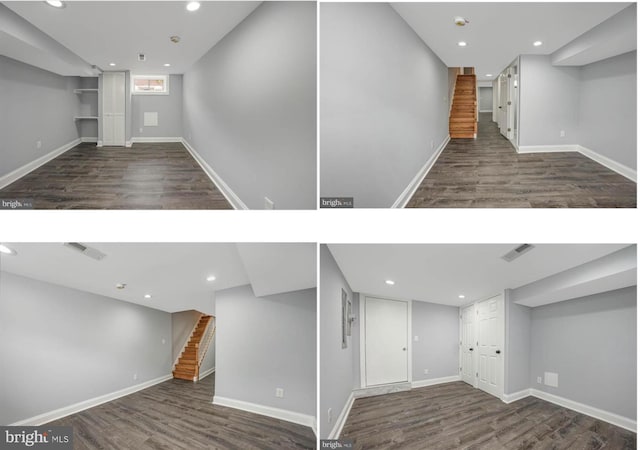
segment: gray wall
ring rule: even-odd
[[[216,372],[215,395],[314,416],[316,415],[316,288],[256,298],[250,285],[240,287],[217,291],[216,298],[217,331],[216,348]],[[275,398],[276,388],[284,388],[284,398]]]
[[[186,340],[190,337],[192,331],[200,316],[200,312],[193,310],[186,311],[183,311],[171,314],[172,338],[172,363],[182,351]]]
[[[79,137],[79,127],[73,119],[78,113],[80,105],[79,96],[72,91],[79,87],[79,78],[60,76],[8,58],[0,55],[0,97],[2,105],[0,111],[0,177],[41,157],[60,147],[73,141]],[[39,139],[43,146],[37,150],[36,143]]]
[[[88,92],[90,93],[76,94],[79,99],[79,107],[78,111],[79,115],[99,116],[98,101],[99,96],[97,92]],[[94,120],[84,120],[82,121],[78,121],[80,137],[93,138],[98,138],[98,121]],[[98,89],[98,77],[82,77],[80,80],[80,88],[87,88]]]
[[[505,291],[506,330],[505,335],[505,375],[504,392],[507,394],[518,392],[530,388],[530,356],[531,334],[531,308],[514,303],[514,301],[511,288]]]
[[[555,67],[551,65],[550,56],[538,55],[520,55],[520,127],[519,146],[548,145],[572,145],[579,144],[579,135],[578,117],[580,90],[580,67]],[[565,130],[565,137],[560,137],[560,130]]]
[[[493,112],[493,87],[479,87],[478,89],[479,97],[478,102],[479,100],[479,110],[486,112]]]
[[[636,51],[628,53],[584,66],[581,71],[579,122],[579,144],[628,167],[637,169],[637,120],[636,95],[637,91],[636,70]]]
[[[320,405],[318,422],[320,439],[327,438],[352,391],[359,383],[355,384],[354,373],[354,336],[357,330],[352,328],[352,337],[347,348],[342,348],[342,316],[341,293],[343,288],[353,300],[353,292],[347,282],[330,252],[327,246],[323,244],[320,248],[320,343],[320,393]],[[330,407],[332,411],[332,420],[328,421],[327,411]]]
[[[133,137],[183,137],[182,123],[183,95],[183,75],[171,75],[169,82],[169,95],[132,95],[132,133]],[[144,127],[144,112],[158,112],[158,127]]]
[[[0,271],[0,358],[3,362],[0,389],[0,424],[5,425],[129,387],[171,373],[171,314],[144,307],[7,273]]]
[[[637,376],[636,359],[637,353],[636,286],[535,308],[531,311],[531,387],[635,420],[636,416],[636,390]],[[559,373],[559,387],[555,388],[536,383],[536,376],[544,377],[544,371]]]
[[[265,2],[217,44],[184,75],[184,134],[186,139],[250,209],[264,209],[264,196],[275,202],[275,209],[315,209],[317,204],[316,187],[316,4],[312,2]]]
[[[321,14],[320,97],[321,124],[320,149],[321,196],[353,196],[355,207],[391,207],[429,158],[448,135],[448,69],[393,9],[387,4],[361,3],[324,3],[320,5]]]
[[[412,363],[413,381],[417,381],[459,375],[459,307],[442,305],[419,301],[412,301]],[[424,374],[425,369],[429,369],[429,374]],[[415,335],[419,340],[415,342]]]

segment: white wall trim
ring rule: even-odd
[[[582,146],[578,145],[578,151],[585,156],[602,165],[614,171],[632,181],[637,182],[637,171],[633,169],[615,161],[592,150]]]
[[[593,407],[542,391],[534,389],[530,389],[531,396],[538,398],[578,412],[612,424],[636,433],[637,425],[637,421],[606,411]]]
[[[132,140],[127,140],[129,141],[125,141],[125,147],[127,148],[131,148],[133,143]]]
[[[178,142],[182,143],[182,137],[132,137],[130,142],[133,143],[174,143]]]
[[[209,369],[199,374],[199,379],[205,378],[207,376],[216,371],[214,366],[213,368]]]
[[[34,170],[73,148],[81,143],[81,139],[78,138],[74,140],[24,165],[1,177],[0,178],[0,189],[5,187],[23,177]]]
[[[491,113],[494,111],[492,110],[479,110],[480,113]],[[487,86],[483,86],[481,87],[485,87]]]
[[[103,141],[99,139],[98,139],[97,143],[97,147],[103,147]]]
[[[530,390],[531,389],[526,389],[514,393],[508,394],[503,394],[502,399],[503,402],[508,404],[519,400],[527,397],[531,395]]]
[[[438,148],[429,158],[423,166],[414,177],[409,184],[403,191],[390,208],[404,208],[410,200],[435,163],[438,158],[450,140],[450,136],[448,134]]]
[[[216,405],[234,408],[274,418],[314,428],[315,418],[312,416],[282,409],[229,398],[215,395],[213,400],[213,404]]]
[[[399,392],[408,391],[412,389],[412,381],[407,381],[405,382],[393,383],[389,384],[379,385],[367,387],[362,388],[353,390],[354,398],[361,398],[387,394]]]
[[[80,139],[82,143],[97,143],[98,141],[98,137],[81,137]]]
[[[240,209],[245,210],[249,209],[244,203],[231,189],[222,179],[200,155],[187,141],[186,139],[182,138],[182,143],[189,152],[194,158],[227,200],[232,205],[234,209]]]
[[[435,385],[439,384],[452,382],[461,381],[461,375],[453,375],[455,376],[450,376],[431,379],[414,381],[411,384],[411,388],[418,388]]]
[[[340,436],[345,423],[348,416],[353,405],[355,399],[354,392],[351,392],[340,414],[337,418],[336,422],[327,439],[338,439]]]
[[[116,399],[150,387],[160,383],[164,382],[173,378],[172,374],[168,374],[145,382],[122,389],[111,393],[96,397],[61,408],[29,418],[10,424],[10,426],[38,426],[85,410]]]
[[[565,152],[578,151],[578,145],[547,145],[529,146],[525,146],[519,145],[517,151],[519,153],[538,153],[561,152]]]

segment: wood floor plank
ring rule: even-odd
[[[580,208],[615,207],[636,208],[636,183],[576,152],[518,154],[507,140],[499,132],[497,125],[491,121],[491,113],[479,113],[478,139],[452,139],[448,144],[414,194],[406,207],[419,208],[425,207],[468,208],[480,207],[491,208]]]
[[[94,144],[83,143],[33,171],[0,191],[0,199],[31,199],[35,209],[231,209],[231,205],[181,143],[136,143],[131,148],[115,147],[98,147]]]
[[[316,449],[316,438],[310,428],[277,419],[212,404],[214,389],[215,373],[195,383],[189,381],[173,379],[152,387],[47,424],[54,426],[72,426],[74,430],[74,450],[105,449],[113,450],[132,449],[169,449],[173,450],[216,449]]]
[[[342,431],[341,438],[353,440],[356,449],[388,448],[415,449],[476,449],[499,450],[526,449],[605,449],[628,450],[636,449],[636,434],[596,419],[533,397],[528,397],[512,403],[506,404],[492,396],[463,382],[454,382],[372,397],[356,399]]]

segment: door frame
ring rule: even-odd
[[[383,300],[395,301],[399,301],[407,303],[407,382],[400,383],[412,383],[412,330],[411,326],[412,322],[412,301],[410,300],[370,294],[360,293],[359,310],[359,321],[360,319],[359,330],[360,340],[359,344],[360,370],[360,388],[363,389],[379,386],[386,386],[393,385],[398,383],[385,384],[372,386],[367,386],[366,381],[366,351],[365,312],[366,299],[370,297]]]

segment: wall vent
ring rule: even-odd
[[[502,259],[508,262],[511,262],[525,253],[533,249],[535,245],[529,244],[521,244],[510,251],[506,254],[502,256]]]
[[[84,255],[96,260],[102,260],[106,255],[98,250],[81,243],[73,242],[68,242],[63,245]]]

